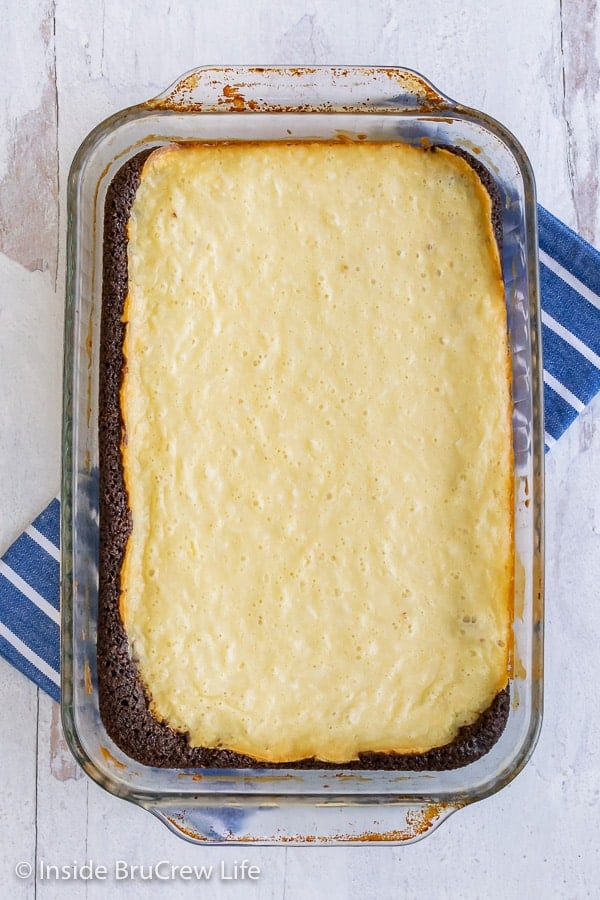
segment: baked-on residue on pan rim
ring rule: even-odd
[[[264,762],[226,750],[190,746],[187,737],[154,718],[149,709],[149,701],[129,652],[128,642],[119,611],[120,573],[128,537],[132,526],[123,476],[120,451],[123,429],[119,397],[124,364],[122,347],[125,329],[122,317],[128,282],[127,259],[127,224],[144,162],[151,151],[143,151],[120,168],[108,189],[105,207],[99,405],[100,489],[100,518],[98,668],[100,712],[109,735],[123,751],[143,764],[171,768],[204,767],[224,767],[231,768],[264,767]],[[441,770],[456,768],[474,761],[486,753],[498,739],[505,726],[509,711],[509,687],[498,694],[488,709],[471,725],[463,727],[452,743],[418,754],[362,753],[359,759],[341,765],[312,759],[270,764],[270,768]],[[496,185],[484,166],[467,153],[455,148],[474,168],[492,198],[492,222],[498,243],[501,248],[501,216],[500,199]]]

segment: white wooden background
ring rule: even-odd
[[[362,0],[181,0],[0,0],[0,554],[57,491],[59,483],[61,356],[64,280],[66,175],[75,150],[92,126],[121,107],[152,97],[188,68],[207,63],[322,63],[401,64],[419,70],[451,97],[490,113],[508,126],[524,144],[536,172],[540,202],[600,247],[600,13],[595,0]],[[547,609],[546,712],[542,736],[532,761],[515,782],[494,797],[457,813],[435,833],[412,847],[316,848],[209,848],[190,845],[172,835],[150,815],[104,793],[76,769],[63,742],[56,705],[0,659],[0,897],[147,897],[160,888],[175,897],[287,898],[551,898],[600,897],[600,738],[598,693],[600,629],[600,402],[595,402],[553,449],[547,463]],[[209,882],[51,882],[33,878],[19,881],[13,872],[18,861],[64,865],[92,860],[111,869],[117,859],[150,865],[164,859],[176,864],[218,864],[246,858],[261,868],[258,882],[222,882],[216,875]]]

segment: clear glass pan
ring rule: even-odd
[[[497,122],[442,95],[420,75],[404,69],[206,67],[192,71],[157,98],[118,113],[98,126],[83,142],[73,162],[68,183],[68,257],[64,389],[62,509],[62,718],[67,741],[84,770],[104,788],[155,813],[175,832],[192,841],[291,843],[407,842],[419,839],[455,810],[502,788],[520,771],[534,748],[541,722],[543,665],[543,444],[539,305],[535,187],[530,165],[517,141]],[[503,261],[513,374],[515,470],[515,564],[514,669],[509,720],[502,737],[487,755],[463,768],[444,772],[258,770],[160,769],[140,765],[123,754],[107,735],[99,715],[96,667],[96,634],[98,591],[98,383],[104,199],[108,184],[122,164],[140,150],[173,141],[196,140],[336,139],[358,137],[368,140],[453,145],[473,152],[493,172],[503,199]]]

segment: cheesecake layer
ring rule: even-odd
[[[156,152],[146,162],[128,222],[128,272],[121,409],[125,431],[121,459],[132,524],[120,579],[121,613],[129,648],[155,717],[194,746],[218,748],[272,763],[305,758],[344,763],[366,753],[421,754],[452,742],[488,708],[507,683],[512,589],[512,469],[506,316],[490,197],[470,164],[448,152],[425,151],[398,144],[314,144],[171,146]]]

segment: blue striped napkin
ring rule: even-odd
[[[538,206],[541,304],[542,310],[542,341],[544,365],[545,440],[548,450],[600,389],[600,253],[543,208]]]
[[[59,653],[60,640],[59,585],[59,566],[60,502],[55,497],[46,508],[11,546],[0,561],[0,654],[58,701],[60,696]]]
[[[542,339],[544,358],[545,441],[548,450],[600,389],[600,253],[542,208],[538,206],[542,319]],[[15,542],[0,561],[0,654],[55,699],[59,699],[59,531],[60,503],[54,498],[49,505]]]

